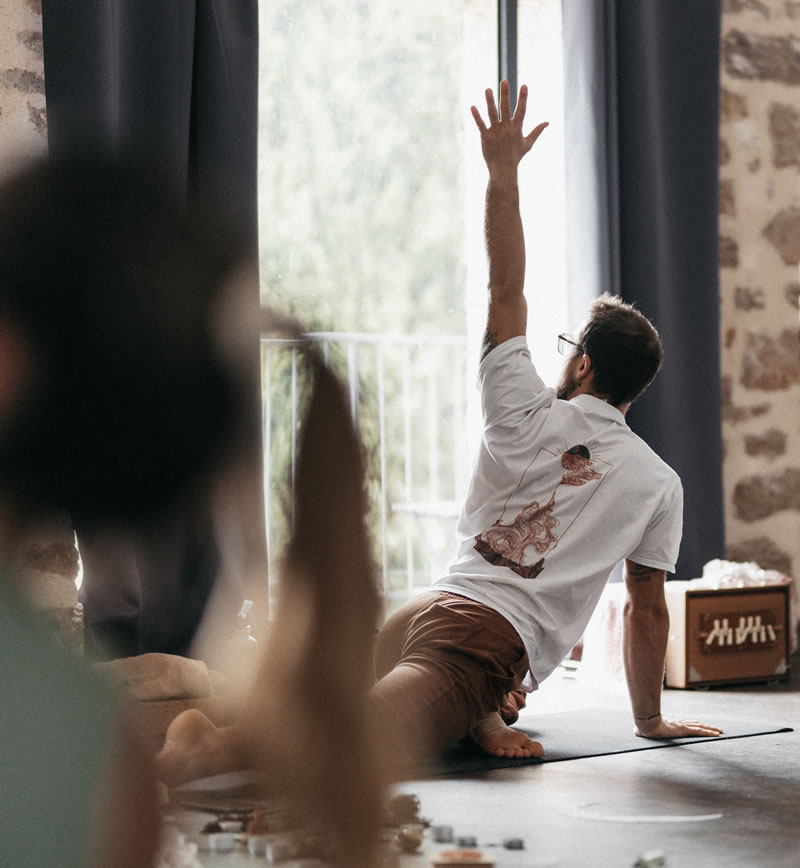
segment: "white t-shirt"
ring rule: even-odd
[[[435,583],[435,588],[456,593],[485,604],[503,615],[516,629],[527,649],[532,677],[538,684],[551,673],[582,635],[612,570],[623,557],[656,569],[674,572],[682,531],[682,487],[678,475],[629,429],[620,410],[591,395],[580,395],[568,401],[556,399],[554,390],[546,387],[533,366],[525,337],[517,337],[492,350],[483,360],[479,371],[484,430],[465,504],[457,525],[457,551],[446,576]]]

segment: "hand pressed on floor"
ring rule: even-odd
[[[717,737],[723,732],[720,728],[693,720],[676,719],[676,720],[666,719],[659,715],[649,720],[635,720],[634,732],[637,736],[654,739],[662,739],[700,736],[705,737]]]

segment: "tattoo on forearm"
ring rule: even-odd
[[[498,346],[497,338],[496,334],[487,327],[483,340],[481,352],[481,361],[495,348]]]
[[[651,568],[630,562],[627,571],[629,577],[636,582],[646,582],[651,580],[654,570]]]

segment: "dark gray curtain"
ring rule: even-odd
[[[223,187],[227,204],[256,242],[256,183],[258,36],[257,0],[82,0],[78,3],[43,0],[44,56],[50,154],[60,156],[72,148],[99,148],[151,161],[169,182],[190,187]]]
[[[665,347],[665,367],[654,384],[629,412],[629,425],[681,475],[685,491],[684,536],[676,577],[697,577],[708,560],[724,555],[720,403],[718,252],[718,137],[720,0],[680,3],[673,0],[563,0],[567,83],[568,215],[571,287],[579,296],[609,289],[635,304],[658,325]]]
[[[257,187],[258,0],[42,0],[49,152],[56,159],[78,150],[111,154],[144,163],[165,183],[186,193],[189,208],[196,192],[220,208],[219,216],[249,245],[255,261],[257,237]],[[73,517],[86,565],[82,595],[86,608],[88,641],[96,624],[98,642],[117,654],[156,651],[185,652],[208,598],[220,558],[210,527],[211,507],[187,509],[181,501],[167,519],[119,536],[111,546],[97,527],[83,525],[77,515]],[[252,281],[253,404],[258,404],[258,285]],[[254,473],[260,471],[259,414],[254,412],[252,429],[246,433],[241,452],[252,456]],[[263,509],[263,496],[253,506],[252,515]]]

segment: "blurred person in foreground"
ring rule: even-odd
[[[263,329],[300,343],[302,363],[311,377],[312,389],[300,427],[297,464],[293,490],[293,531],[279,569],[280,588],[261,659],[248,692],[242,697],[240,718],[230,726],[219,728],[196,708],[184,711],[173,720],[156,761],[159,779],[173,785],[229,770],[254,769],[263,772],[267,792],[290,800],[302,820],[328,832],[337,863],[352,868],[373,868],[388,777],[384,759],[382,734],[369,725],[367,694],[373,675],[371,658],[379,611],[379,598],[365,518],[367,508],[361,445],[351,420],[348,399],[341,385],[314,346],[302,338],[298,325],[273,312],[266,319]]]
[[[133,527],[165,507],[179,493],[208,491],[216,465],[235,451],[251,360],[243,357],[239,270],[246,265],[236,232],[216,213],[212,221],[199,205],[149,183],[149,174],[129,166],[89,157],[21,167],[0,184],[0,648],[4,663],[0,684],[0,779],[4,820],[0,864],[18,866],[146,866],[152,864],[158,844],[160,819],[153,765],[118,702],[80,661],[57,650],[13,590],[2,581],[2,562],[12,559],[15,542],[27,527],[53,514],[71,514],[108,527]],[[369,571],[346,545],[324,550],[331,534],[316,505],[342,510],[357,545],[363,533],[358,451],[338,385],[320,364],[322,386],[309,411],[308,437],[322,457],[321,478],[300,482],[310,504],[300,512],[300,528],[314,535],[309,547],[296,544],[297,586],[283,595],[286,618],[274,631],[273,657],[263,665],[268,682],[254,689],[253,705],[272,718],[269,726],[247,729],[243,751],[247,765],[271,772],[268,764],[277,757],[275,777],[287,795],[308,800],[347,843],[348,835],[369,848],[377,813],[374,778],[367,773],[348,786],[348,775],[359,770],[360,746],[340,785],[318,783],[338,774],[343,760],[313,750],[313,721],[300,731],[285,714],[298,670],[312,671],[312,680],[325,678],[327,661],[371,638],[371,624],[346,637],[321,616],[344,608],[343,598],[355,584],[362,588],[367,621],[378,609]],[[337,714],[353,720],[352,693],[361,687],[334,675],[322,691],[331,701],[325,712],[337,733]],[[330,445],[350,447],[344,455],[331,455],[319,432],[333,425]],[[345,831],[364,806],[368,832]],[[325,467],[339,474],[340,492],[326,489]],[[286,762],[302,758],[307,774],[293,774]],[[327,588],[329,578],[343,580],[340,588]],[[353,627],[354,613],[344,616],[344,628]],[[293,633],[300,619],[306,633]],[[287,683],[289,699],[279,694]]]
[[[236,427],[242,388],[240,375],[217,327],[241,256],[239,247],[164,189],[151,186],[145,173],[121,164],[86,158],[57,163],[37,162],[20,167],[0,184],[0,650],[4,660],[0,709],[0,779],[4,820],[0,864],[19,866],[149,866],[158,843],[159,813],[153,770],[121,708],[79,660],[61,653],[1,576],[26,529],[53,516],[75,512],[108,525],[132,525],[169,502],[176,492],[204,486]]]

